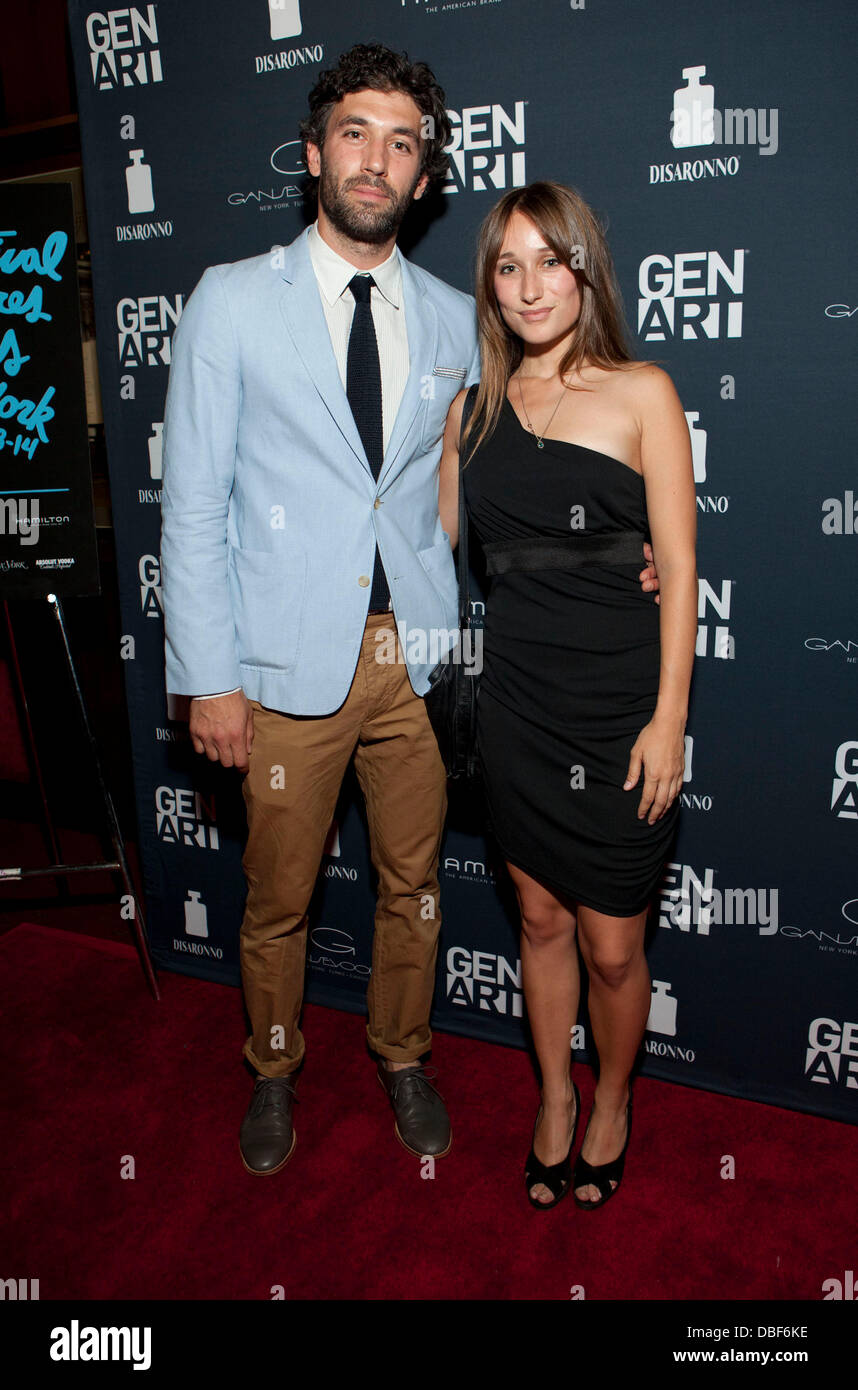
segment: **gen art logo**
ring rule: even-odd
[[[525,155],[525,100],[517,100],[512,111],[497,103],[446,111],[452,125],[452,138],[445,151],[449,158],[449,174],[441,189],[445,193],[495,191],[524,186],[526,182]]]
[[[639,270],[638,331],[644,341],[665,342],[674,338],[689,340],[736,338],[742,337],[745,249],[736,249],[724,256],[718,251],[679,252],[671,257],[661,253],[653,253],[642,260]]]
[[[840,744],[835,754],[831,799],[831,810],[841,819],[858,820],[858,741],[850,740]]]
[[[814,1020],[809,1027],[805,1067],[805,1075],[814,1083],[839,1086],[858,1091],[858,1022],[839,1022],[831,1018],[821,1017]]]
[[[95,89],[103,91],[149,85],[163,80],[155,4],[150,4],[144,8],[131,7],[90,13],[86,20],[86,35],[90,53],[90,65]]]
[[[450,947],[446,957],[446,991],[448,1002],[468,1009],[517,1018],[523,1015],[521,964],[519,959],[513,964],[503,956],[483,951],[470,951],[462,947]]]

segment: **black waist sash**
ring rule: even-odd
[[[559,537],[535,537],[484,543],[483,548],[487,562],[487,574],[491,576],[513,570],[526,571],[576,568],[580,566],[596,564],[605,566],[638,563],[644,568],[643,544],[648,538],[644,532],[626,530],[605,534]]]

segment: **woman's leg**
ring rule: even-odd
[[[593,1167],[611,1161],[619,1155],[625,1143],[629,1077],[643,1037],[651,1000],[650,975],[644,952],[646,912],[627,918],[613,917],[579,905],[578,914],[578,940],[589,977],[588,1009],[595,1047],[599,1057],[599,1079],[595,1091],[594,1106],[581,1154]],[[600,1194],[593,1185],[577,1188],[575,1193],[585,1201],[598,1200]]]
[[[523,986],[529,1021],[542,1074],[543,1113],[534,1138],[534,1152],[547,1167],[566,1158],[572,1127],[576,1120],[570,1070],[571,1031],[577,1019],[580,989],[580,979],[575,937],[576,927],[575,914],[542,885],[514,865],[507,864],[518,898],[522,922],[521,954]],[[535,1183],[529,1191],[540,1202],[552,1201],[552,1195],[544,1185]]]

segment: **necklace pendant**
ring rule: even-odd
[[[537,440],[537,444],[538,448],[543,449],[544,445],[543,440],[538,438]]]

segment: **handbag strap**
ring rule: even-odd
[[[462,439],[473,409],[478,387],[477,382],[468,389],[463,406],[460,430],[459,447],[458,504],[458,544],[457,567],[460,627],[468,627],[470,610],[469,595],[468,542],[468,524],[462,475],[463,466],[462,447]]]

